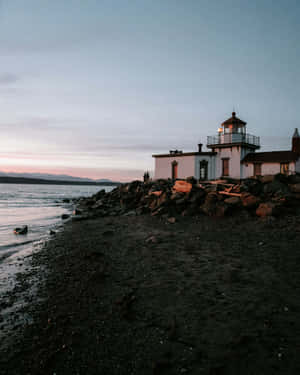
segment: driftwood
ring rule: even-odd
[[[219,191],[218,194],[226,195],[230,196],[241,197],[242,194],[240,193],[233,193],[225,191]]]

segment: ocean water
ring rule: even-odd
[[[59,230],[64,225],[60,215],[66,213],[71,213],[74,207],[72,202],[64,204],[63,199],[68,199],[91,196],[103,188],[107,191],[113,190],[113,187],[66,185],[42,185],[0,184],[0,294],[9,289],[9,286],[14,284],[13,277],[16,271],[16,262],[20,262],[49,237],[49,233],[51,229],[55,231]],[[13,233],[14,228],[23,226],[28,225],[28,234],[24,235],[17,235]]]

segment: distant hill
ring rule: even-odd
[[[107,182],[111,182],[111,180],[107,179],[98,179],[94,181],[101,183],[104,182],[106,183]]]
[[[21,183],[44,184],[67,184],[67,185],[71,184],[80,185],[80,184],[85,185],[103,185],[107,186],[118,185],[121,183],[119,182],[112,181],[108,179],[101,179],[95,180],[87,178],[76,177],[67,175],[58,175],[38,173],[16,173],[14,172],[10,173],[0,172],[0,183]]]

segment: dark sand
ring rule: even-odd
[[[300,374],[300,217],[286,217],[281,219],[263,221],[245,216],[217,219],[202,216],[198,218],[182,218],[174,224],[166,223],[157,218],[147,216],[131,217],[122,216],[69,223],[62,232],[33,257],[34,276],[40,276],[40,290],[35,298],[22,313],[32,318],[24,322],[24,335],[13,339],[14,344],[0,343],[0,374],[104,374],[205,374],[209,375],[230,374]],[[20,277],[20,287],[29,288],[27,277]]]

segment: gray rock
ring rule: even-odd
[[[28,233],[28,227],[27,225],[23,225],[25,226],[15,228],[14,231],[15,234],[20,235],[24,235]]]

